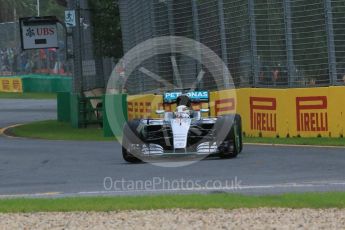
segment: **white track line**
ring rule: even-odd
[[[228,191],[239,192],[244,190],[267,189],[291,188],[307,188],[316,187],[339,186],[345,186],[345,182],[333,182],[327,183],[292,183],[282,184],[260,185],[242,185],[238,188],[226,187],[210,187],[194,188],[196,189],[191,188],[169,189],[157,189],[135,190],[124,190],[102,191],[98,191],[82,192],[76,193],[81,195],[104,194],[129,193],[138,193],[143,192],[148,193],[159,192],[157,193],[164,192],[177,192],[179,191],[184,192],[193,191],[191,192],[214,191]]]
[[[13,198],[24,198],[22,197],[30,198],[47,197],[54,197],[58,195],[62,195],[64,193],[60,192],[48,192],[46,193],[41,193],[27,194],[23,194],[7,195],[0,195],[0,199]]]
[[[0,199],[13,198],[36,198],[47,197],[52,198],[56,197],[83,196],[88,196],[111,195],[117,195],[121,194],[125,195],[129,193],[132,194],[143,194],[143,195],[152,193],[165,194],[163,193],[190,192],[220,191],[240,193],[242,191],[249,190],[272,189],[279,189],[286,188],[284,189],[303,188],[310,188],[331,187],[336,186],[345,187],[345,182],[339,181],[341,182],[320,182],[298,183],[277,184],[261,185],[242,185],[238,188],[235,189],[230,187],[213,187],[189,188],[167,189],[156,189],[134,190],[113,190],[105,191],[107,190],[99,191],[84,191],[73,193],[54,192],[42,193],[27,194],[7,195],[0,195]]]

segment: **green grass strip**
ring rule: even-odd
[[[149,196],[125,197],[95,197],[73,198],[39,199],[4,199],[0,200],[0,213],[30,212],[60,212],[83,211],[100,211],[137,210],[172,209],[178,208],[191,209],[201,209],[218,208],[227,209],[250,208],[272,207],[289,208],[310,208],[314,209],[337,208],[345,208],[345,192],[335,192],[333,193],[318,193],[290,194],[266,196],[248,196],[232,194],[191,195],[171,195]]]
[[[56,99],[56,94],[52,93],[8,93],[0,92],[0,99]]]
[[[41,122],[36,122],[16,127],[11,129],[11,133],[19,137],[23,137],[43,139],[54,140],[65,140],[88,141],[114,141],[116,138],[109,138],[103,137],[103,129],[96,125],[92,127],[81,129],[72,128],[69,123],[54,121],[39,121]]]
[[[325,138],[321,137],[309,138],[300,138],[296,137],[290,138],[265,138],[245,137],[243,141],[246,143],[252,143],[273,144],[278,144],[299,145],[309,145],[330,146],[345,146],[345,139],[343,138]]]
[[[53,140],[67,140],[90,141],[112,141],[116,138],[107,138],[103,137],[103,130],[99,126],[95,126],[84,129],[78,129],[72,128],[69,123],[54,121],[39,121],[41,122],[36,122],[17,127],[12,129],[12,133],[17,136],[22,137],[35,138]],[[244,140],[245,143],[252,143],[275,144],[304,145],[334,146],[345,146],[345,138],[299,138],[295,137],[289,138],[265,138],[245,137]]]

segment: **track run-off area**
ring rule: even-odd
[[[0,139],[0,197],[15,197],[19,196],[32,197],[88,196],[107,195],[133,195],[175,193],[216,193],[223,192],[249,194],[273,194],[291,192],[324,191],[345,191],[345,148],[286,146],[252,145],[245,145],[243,153],[235,159],[222,160],[217,158],[209,158],[184,167],[169,168],[156,166],[151,164],[128,164],[122,158],[120,144],[116,142],[70,141],[56,141],[20,138],[12,138],[1,134]],[[33,121],[56,119],[56,100],[32,100],[0,99],[0,130],[8,126],[27,123]]]

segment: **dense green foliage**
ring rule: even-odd
[[[30,16],[35,13],[36,7],[33,1],[29,0],[0,0],[0,23],[5,22],[14,21],[20,17],[25,16]]]
[[[0,0],[0,22],[10,22],[18,20],[18,18],[22,17],[37,16],[37,8],[35,0]],[[55,0],[40,0],[40,16],[46,16],[51,15],[58,16],[62,20],[64,16],[64,7],[57,4]]]
[[[96,50],[96,54],[101,57],[109,57],[118,58],[122,57],[122,40],[120,22],[120,18],[117,0],[89,0],[90,8],[92,9],[94,32],[94,38]]]
[[[41,11],[41,16],[48,16],[52,15],[53,16],[57,16],[62,22],[64,19],[64,12],[65,8],[62,6],[58,5],[56,1],[54,0],[41,0],[40,6],[42,13]]]

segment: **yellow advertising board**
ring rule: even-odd
[[[237,113],[242,116],[243,128],[244,133],[248,136],[277,137],[292,137],[296,136],[307,137],[339,137],[344,135],[345,127],[345,87],[340,86],[336,87],[277,89],[266,89],[246,88],[235,90],[227,90],[210,92],[210,101],[211,116],[220,116],[226,114]],[[129,119],[145,117],[149,117],[154,118],[158,116],[154,113],[158,109],[163,109],[162,96],[154,95],[143,95],[139,96],[130,96],[128,100],[128,109]],[[169,105],[164,109],[170,112],[174,110],[173,105]],[[205,106],[203,105],[193,105],[194,110]]]
[[[289,129],[290,127],[290,134],[293,136],[310,137],[315,137],[319,136],[328,137],[331,132],[330,121],[332,120],[332,116],[335,117],[337,113],[330,113],[330,102],[329,87],[322,87],[320,88],[310,88],[306,89],[302,88],[298,89],[288,89],[287,92],[286,100],[289,100],[289,105],[290,109],[288,115],[290,122]]]
[[[243,109],[237,112],[243,116],[243,128],[248,136],[256,136],[277,137],[275,136],[283,137],[287,136],[287,120],[284,114],[286,113],[286,107],[284,98],[285,94],[285,90],[269,89],[251,89],[244,94],[240,89],[239,94],[239,102],[243,105]]]
[[[331,133],[330,131],[330,136],[333,137],[343,137],[345,134],[345,87],[329,87],[328,94],[328,104],[329,102],[328,111],[329,126]]]
[[[220,115],[235,113],[237,108],[237,91],[235,90],[222,90],[224,91],[211,92],[210,95],[210,102],[211,116],[222,116]]]
[[[156,110],[161,109],[162,105],[162,96],[160,95],[148,94],[144,95],[139,95],[129,96],[127,100],[128,106],[128,119],[141,118],[156,118],[157,116],[155,112]]]
[[[0,78],[0,92],[23,92],[22,86],[22,82],[21,78]]]

